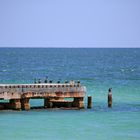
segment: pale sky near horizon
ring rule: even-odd
[[[140,48],[140,0],[0,0],[0,47],[98,47],[135,47]]]

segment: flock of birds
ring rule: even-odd
[[[49,80],[47,76],[45,79],[46,80],[36,79],[35,77],[34,82],[35,84],[40,83],[53,83],[53,80]],[[59,81],[55,82],[59,84],[61,81],[62,80],[57,80]],[[64,80],[64,83],[68,83],[70,82],[66,80],[65,82]],[[76,83],[80,84],[78,83],[80,83],[79,79]]]

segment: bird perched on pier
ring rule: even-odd
[[[48,81],[48,77],[47,75],[44,81],[44,83],[47,83]]]
[[[66,83],[68,83],[67,79],[65,82]]]
[[[44,81],[44,83],[47,83],[48,82],[46,78]]]
[[[34,81],[35,85],[37,83],[37,79],[35,77]]]
[[[41,79],[38,79],[38,83],[41,83]]]
[[[108,91],[108,107],[112,107],[112,88],[109,88]]]
[[[109,88],[108,90],[109,94],[112,90],[112,88]]]

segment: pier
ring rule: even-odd
[[[70,83],[47,83],[27,84],[0,84],[0,111],[2,109],[25,110],[30,110],[30,99],[44,99],[44,108],[59,108],[63,107],[68,108],[76,108],[80,109],[84,108],[84,98],[86,94],[86,88],[85,86],[81,86],[81,84],[79,83],[70,82]],[[10,102],[1,102],[3,100],[7,100]]]

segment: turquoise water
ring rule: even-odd
[[[34,78],[40,78],[42,79],[46,76],[55,81],[60,79],[61,81],[68,80],[80,80],[82,84],[87,87],[87,94],[93,96],[93,108],[89,110],[47,110],[15,111],[0,111],[0,139],[3,140],[23,140],[27,139],[40,140],[53,140],[51,139],[60,140],[86,140],[84,139],[106,140],[111,139],[116,140],[120,139],[125,140],[136,140],[140,139],[140,49],[32,49],[16,49],[18,48],[10,49],[0,48],[0,83],[29,83],[33,82]],[[113,108],[111,109],[107,108],[107,91],[110,86],[113,90]],[[30,102],[32,106],[44,104],[42,100],[31,100]],[[85,102],[86,104],[86,97]]]

